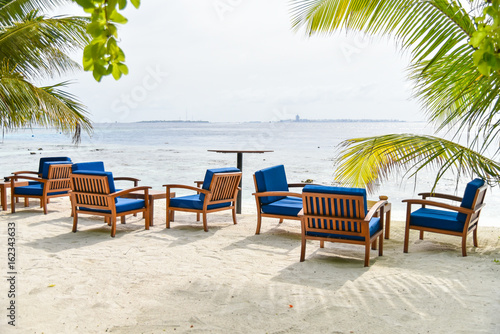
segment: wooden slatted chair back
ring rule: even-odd
[[[47,188],[48,193],[57,191],[58,192],[68,191],[71,190],[70,180],[72,164],[54,164],[49,167],[48,174],[48,178],[49,182],[47,184]]]
[[[238,192],[238,187],[241,180],[242,174],[240,171],[235,173],[216,173],[213,177],[209,189],[211,193],[210,204],[214,204],[226,202],[229,200],[235,200]]]
[[[484,201],[487,189],[487,185],[485,184],[477,190],[472,207],[472,209],[476,209],[483,204],[484,204]],[[472,214],[469,223],[469,229],[472,225],[477,224],[481,210],[476,211],[478,212]]]
[[[364,221],[365,216],[363,196],[356,196],[340,194],[310,193],[303,191],[303,211],[304,227],[306,232],[311,232],[348,235],[353,236],[369,236],[369,230],[368,223]]]
[[[72,193],[71,193],[73,205],[80,206],[84,206],[87,208],[107,210],[111,210],[114,205],[114,199],[108,196],[110,194],[110,190],[107,176],[101,176],[78,174],[72,174],[71,181]]]

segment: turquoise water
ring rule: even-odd
[[[173,183],[192,185],[194,180],[202,180],[206,169],[227,166],[236,166],[236,154],[221,154],[206,151],[216,149],[271,150],[275,152],[262,154],[245,154],[243,160],[243,213],[255,213],[255,202],[251,194],[254,190],[252,174],[257,170],[279,164],[285,164],[289,183],[312,179],[316,183],[328,185],[334,184],[333,174],[340,141],[350,138],[396,133],[433,134],[433,130],[425,123],[397,122],[337,122],[317,123],[275,122],[271,123],[131,123],[95,124],[95,131],[92,137],[84,135],[79,146],[72,145],[71,138],[55,131],[42,129],[24,130],[6,134],[4,141],[0,146],[0,175],[5,176],[16,170],[35,170],[40,156],[68,155],[75,162],[103,160],[107,170],[112,171],[115,176],[133,176],[141,179],[141,184],[151,186],[155,189],[163,189],[162,184]],[[399,174],[380,185],[378,191],[369,197],[375,199],[380,194],[387,195],[393,204],[393,218],[399,220],[404,220],[406,208],[401,199],[417,197],[418,192],[430,190],[433,183],[434,171],[427,171],[418,175],[418,179],[403,179]],[[494,205],[500,198],[498,188],[488,192],[481,224],[499,226],[500,209]],[[437,191],[454,194],[457,187],[453,174],[440,180]],[[466,179],[458,187],[457,195],[462,196]]]

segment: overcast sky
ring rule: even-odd
[[[143,120],[175,120],[242,121],[271,121],[290,118],[326,119],[351,118],[418,120],[425,119],[416,101],[411,98],[411,84],[406,79],[407,58],[396,49],[394,43],[379,39],[370,41],[359,36],[337,33],[329,37],[306,38],[304,34],[291,31],[288,0],[143,0],[139,11],[130,6],[125,13],[130,22],[120,28],[121,47],[125,50],[130,74],[117,81],[107,76],[100,83],[95,82],[90,72],[77,73],[65,79],[76,79],[69,89],[87,105],[95,122],[131,122]],[[59,9],[58,13],[84,14],[79,8],[69,6]]]

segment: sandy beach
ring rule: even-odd
[[[328,243],[321,251],[318,243],[308,242],[305,262],[300,263],[300,227],[297,221],[286,221],[280,225],[275,219],[264,219],[260,235],[255,235],[256,217],[251,214],[238,215],[238,225],[232,225],[230,213],[209,214],[209,232],[204,232],[200,223],[196,223],[194,214],[177,213],[171,229],[165,229],[165,203],[159,200],[155,207],[155,225],[147,232],[141,217],[128,217],[126,225],[118,225],[116,238],[109,237],[110,229],[99,217],[86,216],[80,217],[79,231],[72,234],[69,199],[53,199],[45,216],[34,200],[29,209],[20,204],[16,213],[2,212],[0,216],[3,253],[2,307],[4,314],[0,329],[3,333],[256,333],[500,333],[498,318],[500,311],[500,265],[493,260],[500,259],[500,228],[479,226],[479,248],[474,248],[470,239],[467,258],[461,256],[459,238],[428,234],[426,240],[420,242],[417,231],[411,234],[409,254],[403,254],[403,222],[392,222],[391,239],[384,242],[384,256],[378,258],[376,250],[371,253],[371,267],[363,268],[363,247]],[[7,223],[15,223],[16,236],[15,328],[7,324],[8,306]]]

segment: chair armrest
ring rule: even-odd
[[[132,181],[134,185],[134,187],[137,187],[140,180],[140,179],[129,177],[114,177],[114,180],[117,181]]]
[[[386,200],[380,200],[373,205],[365,217],[365,219],[364,220],[369,222],[373,217],[373,215],[388,203],[388,201]]]
[[[445,194],[437,193],[433,193],[428,192],[424,193],[419,193],[418,195],[423,197],[423,199],[427,198],[428,197],[433,197],[447,199],[455,201],[462,202],[463,198],[461,197]]]
[[[261,197],[274,196],[282,196],[297,197],[302,198],[302,194],[290,192],[280,191],[272,191],[268,192],[263,192],[253,193],[252,195],[256,196],[257,198]]]
[[[191,186],[175,184],[165,184],[164,187],[167,187],[167,191],[170,189],[174,188],[178,188],[192,190],[198,193],[202,193],[206,195],[210,194],[211,192],[207,190]]]
[[[14,176],[10,176],[9,178],[11,183],[12,182],[21,179],[29,180],[43,183],[47,183],[48,181],[47,179],[37,178],[28,176],[20,175],[16,175]]]
[[[136,187],[123,190],[110,194],[110,197],[114,198],[117,197],[122,196],[131,192],[138,191],[145,191],[145,194],[147,194],[147,190],[151,189],[153,187],[147,186],[139,186],[141,187]]]
[[[14,175],[25,174],[32,174],[39,175],[39,173],[34,171],[18,171],[10,173]]]
[[[475,212],[474,210],[452,205],[445,203],[433,201],[422,199],[410,199],[408,200],[404,200],[401,202],[405,202],[410,206],[414,204],[426,205],[438,207],[455,211],[466,214],[469,214]]]

